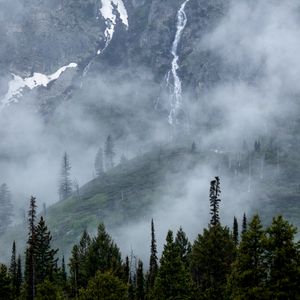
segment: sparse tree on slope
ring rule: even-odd
[[[61,176],[59,184],[59,194],[60,200],[63,200],[71,196],[72,194],[72,182],[70,179],[70,175],[71,165],[68,154],[65,152],[63,156],[61,168]]]
[[[220,181],[219,177],[215,177],[215,180],[211,181],[210,194],[210,208],[211,206],[210,212],[211,216],[211,220],[210,224],[213,226],[219,225],[220,224],[219,209],[219,202],[221,201],[219,197],[221,192],[220,187]]]

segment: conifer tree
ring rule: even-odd
[[[59,194],[60,200],[63,200],[71,196],[72,194],[72,182],[70,179],[70,174],[71,166],[68,154],[65,152],[63,156],[61,168],[61,176],[59,184]]]
[[[19,254],[17,261],[17,277],[16,284],[17,282],[16,287],[16,294],[17,298],[19,296],[21,292],[21,288],[23,280],[22,269],[21,257]]]
[[[10,262],[9,273],[11,281],[11,287],[13,296],[15,297],[17,296],[18,282],[18,272],[17,268],[18,268],[17,264],[16,251],[16,244],[14,240],[13,244],[12,249],[11,261]]]
[[[13,299],[11,296],[12,294],[10,281],[10,277],[6,266],[2,264],[0,264],[0,299],[6,299],[8,300]]]
[[[179,247],[175,243],[173,237],[173,232],[169,231],[167,235],[166,241],[160,262],[160,267],[156,278],[155,283],[154,289],[155,299],[191,299],[192,282],[189,275],[189,271],[185,268],[184,264],[181,259],[180,255],[180,251]]]
[[[135,299],[138,300],[144,300],[145,298],[145,283],[143,267],[143,263],[140,259],[138,262],[138,266],[136,274],[136,295]]]
[[[242,230],[242,236],[247,230],[247,218],[245,212],[243,215]]]
[[[220,224],[219,209],[219,202],[221,201],[219,197],[221,192],[220,187],[220,181],[219,177],[215,177],[215,180],[211,181],[210,194],[210,206],[211,220],[210,224],[213,226],[219,225]]]
[[[230,291],[230,297],[233,299],[239,298],[240,299],[267,299],[267,288],[265,284],[267,276],[267,272],[265,264],[266,247],[266,237],[258,215],[255,215],[249,225],[249,229],[242,235],[237,258],[233,266],[232,274],[228,283],[228,287]]]
[[[57,258],[55,257],[58,251],[58,249],[55,250],[51,248],[51,244],[52,236],[50,232],[47,227],[43,217],[41,217],[39,222],[36,227],[36,240],[34,250],[35,257],[36,273],[36,283],[39,284],[43,282],[47,276],[50,281],[54,281],[54,277],[57,271]]]
[[[234,217],[233,224],[233,239],[235,246],[237,246],[239,241],[239,235],[238,226],[238,222],[236,217]]]
[[[296,232],[296,228],[290,224],[281,216],[279,216],[275,218],[274,217],[271,226],[267,230],[267,234],[268,238],[267,243],[267,260],[269,269],[268,270],[268,284],[270,291],[270,299],[300,299],[300,285],[299,287],[300,273],[299,248],[295,243],[294,240]]]
[[[72,251],[69,265],[70,269],[70,277],[75,295],[77,295],[78,291],[81,287],[86,287],[88,282],[88,254],[90,250],[91,242],[91,238],[85,229],[81,237],[78,245],[74,245]]]
[[[191,244],[188,239],[185,233],[182,228],[181,226],[176,235],[175,241],[175,245],[178,247],[180,255],[181,260],[186,268],[189,268],[191,251]]]
[[[66,270],[65,261],[64,254],[62,258],[61,268],[62,280],[64,284],[66,283],[67,279],[67,274]]]
[[[103,151],[101,147],[100,147],[97,152],[95,159],[94,167],[95,167],[96,176],[100,176],[104,173],[103,156]]]
[[[87,256],[87,264],[86,271],[89,278],[94,277],[97,271],[105,272],[110,271],[116,275],[122,277],[122,266],[120,250],[119,249],[110,236],[106,231],[104,224],[99,224],[98,229],[97,236],[93,239],[89,248]]]
[[[28,214],[28,230],[29,228],[28,236],[26,253],[25,274],[25,279],[27,290],[27,299],[32,300],[33,300],[35,295],[36,275],[36,262],[35,258],[36,238],[36,227],[35,223],[36,219],[36,198],[32,196],[30,202],[30,206]]]
[[[7,228],[11,223],[11,218],[13,214],[13,207],[11,201],[11,195],[9,191],[8,187],[6,183],[3,183],[0,188],[0,235],[6,232]]]
[[[151,252],[150,257],[149,270],[147,278],[147,294],[149,294],[153,288],[154,286],[155,279],[158,271],[158,265],[157,248],[155,234],[154,222],[152,218],[151,223]]]
[[[230,271],[234,256],[235,248],[231,235],[228,228],[221,226],[219,216],[220,188],[219,179],[217,176],[215,180],[211,182],[210,193],[211,214],[212,216],[208,229],[204,229],[203,234],[198,236],[192,248],[191,263],[192,275],[198,291],[198,297],[205,299],[224,299],[225,296],[226,282],[227,277]]]
[[[114,158],[115,154],[114,149],[114,143],[111,135],[108,135],[107,139],[106,140],[104,153],[105,155],[105,164],[106,170],[108,170],[114,167]]]

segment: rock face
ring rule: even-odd
[[[128,16],[128,28],[123,24],[116,6],[113,6],[116,17],[116,27],[111,42],[102,54],[97,56],[97,50],[104,48],[106,39],[105,32],[108,24],[101,14],[102,0],[58,0],[48,1],[32,0],[28,1],[16,0],[9,4],[0,3],[2,14],[0,20],[1,24],[0,45],[0,61],[1,75],[8,81],[10,72],[22,77],[28,77],[34,72],[49,74],[54,72],[61,67],[73,62],[78,64],[77,81],[79,81],[84,69],[97,73],[111,73],[121,69],[128,74],[133,74],[142,68],[154,76],[153,82],[159,85],[170,68],[172,57],[170,49],[176,33],[176,15],[182,0],[148,0],[142,1],[128,0],[124,1]],[[218,69],[215,57],[209,53],[202,52],[196,45],[203,34],[213,28],[225,12],[227,0],[200,1],[190,0],[186,7],[188,21],[178,48],[179,55],[180,73],[184,86],[196,87],[200,84],[209,84],[219,79]],[[7,85],[2,82],[0,90],[3,95]],[[43,96],[43,104],[47,97],[44,91]]]

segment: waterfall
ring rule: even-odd
[[[177,13],[177,29],[174,41],[173,42],[171,50],[171,53],[173,57],[171,69],[168,73],[166,78],[167,84],[170,88],[172,93],[171,102],[171,108],[168,119],[170,125],[174,125],[174,123],[178,122],[177,117],[178,113],[179,113],[182,106],[182,84],[177,72],[179,68],[179,64],[178,63],[179,57],[177,53],[179,43],[181,39],[182,33],[185,27],[187,22],[187,17],[185,11],[186,4],[191,0],[185,0],[180,7],[179,11]],[[172,78],[173,82],[173,86],[170,82]]]

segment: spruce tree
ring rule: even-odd
[[[104,153],[105,155],[105,164],[106,170],[108,170],[114,167],[114,158],[115,154],[114,149],[114,143],[111,135],[108,135],[107,139],[106,140]]]
[[[135,299],[138,300],[144,300],[145,298],[145,283],[143,267],[143,263],[140,259],[138,262],[138,266],[136,274],[136,295]]]
[[[155,281],[154,292],[154,299],[191,299],[192,283],[189,271],[185,268],[184,264],[181,259],[180,255],[180,251],[179,247],[175,243],[173,237],[173,232],[169,231],[167,235],[166,241],[160,262],[160,267]]]
[[[266,247],[266,237],[258,215],[255,215],[249,225],[249,229],[242,235],[237,257],[233,267],[231,275],[228,284],[228,290],[231,298],[234,299],[238,298],[241,299],[267,299],[267,288],[265,284],[267,277],[267,271],[265,263]]]
[[[6,232],[6,231],[8,227],[11,223],[11,218],[13,214],[13,207],[11,201],[11,195],[9,191],[8,187],[6,183],[3,183],[0,188],[0,235],[1,235]]]
[[[235,252],[235,247],[230,233],[228,228],[221,225],[219,216],[220,188],[219,178],[217,176],[215,180],[211,182],[210,193],[210,200],[211,210],[210,210],[212,217],[208,229],[204,229],[203,234],[198,236],[192,248],[191,261],[192,276],[197,287],[198,293],[197,297],[200,297],[204,299],[217,300],[224,299],[225,295],[227,277],[230,272]]]
[[[243,215],[242,230],[242,236],[247,230],[247,218],[245,212]]]
[[[104,224],[99,224],[98,229],[97,236],[93,239],[90,246],[88,250],[86,271],[89,279],[94,276],[98,270],[102,272],[111,271],[116,275],[122,277],[122,269],[121,254],[119,249],[110,236],[106,231]]]
[[[34,299],[35,294],[36,278],[36,262],[35,258],[36,240],[36,227],[35,223],[36,219],[36,198],[32,196],[30,202],[30,206],[28,214],[28,230],[29,228],[28,236],[26,253],[25,274],[25,279],[27,290],[27,299],[31,300]]]
[[[180,255],[181,260],[186,268],[189,268],[191,251],[191,244],[188,239],[185,233],[182,228],[181,226],[176,235],[175,241],[175,245],[178,247]]]
[[[59,185],[59,194],[60,200],[63,200],[71,196],[72,194],[72,182],[70,179],[70,174],[71,166],[68,154],[65,152],[63,156],[61,168],[61,175]]]
[[[149,270],[147,278],[147,294],[151,293],[152,288],[153,290],[155,280],[158,270],[158,265],[157,248],[155,236],[155,233],[154,222],[152,218],[151,223],[151,252],[150,257]]]
[[[17,264],[16,251],[16,244],[14,240],[13,244],[12,249],[11,261],[10,262],[9,273],[11,281],[11,287],[13,296],[15,297],[17,296],[18,282],[18,272],[17,268],[18,268]]]
[[[233,224],[233,239],[235,246],[237,246],[239,241],[239,235],[238,226],[238,222],[236,217],[234,217]]]
[[[210,208],[211,220],[210,224],[213,226],[219,225],[220,224],[219,209],[219,202],[221,201],[219,197],[221,192],[220,187],[220,181],[219,177],[215,177],[215,180],[211,181],[210,192]]]
[[[49,281],[53,281],[56,273],[57,273],[57,258],[55,257],[58,251],[58,249],[55,250],[51,248],[51,244],[52,236],[50,232],[47,227],[43,217],[41,217],[39,222],[36,227],[36,240],[34,250],[35,257],[36,273],[36,284],[40,284],[48,277]]]
[[[12,296],[12,292],[11,288],[10,279],[9,273],[6,266],[4,264],[0,264],[0,299],[6,299],[8,300],[13,299]]]
[[[16,289],[16,294],[17,298],[19,296],[21,292],[21,288],[23,280],[22,269],[21,257],[19,254],[17,261],[17,272]]]
[[[297,229],[281,216],[279,216],[275,218],[274,217],[271,225],[267,230],[267,237],[268,235],[267,245],[268,279],[268,284],[270,291],[270,299],[300,299],[300,285],[299,287],[300,273],[299,248],[294,241]]]
[[[66,270],[65,261],[64,254],[62,258],[61,268],[62,280],[64,284],[66,283],[67,279],[67,274]]]
[[[80,283],[79,284],[80,277],[79,273],[80,267],[79,254],[78,245],[74,245],[71,252],[71,256],[69,264],[70,272],[70,278],[72,290],[72,296],[76,296],[75,297],[77,300]]]
[[[97,152],[95,159],[94,165],[96,174],[96,176],[100,176],[104,173],[103,156],[103,151],[101,147],[100,147]]]

